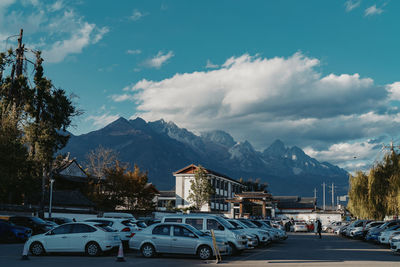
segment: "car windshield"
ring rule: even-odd
[[[32,221],[38,224],[47,224],[45,221],[39,218],[35,217],[31,217]]]
[[[230,230],[235,230],[235,227],[231,224],[225,219],[221,217],[217,217],[217,219],[224,227],[229,229]]]
[[[138,221],[136,222],[135,222],[137,226],[141,227],[142,228],[146,228],[147,226],[145,222],[143,221]]]
[[[208,236],[207,234],[202,232],[190,225],[186,225],[184,226],[195,234],[199,236]]]
[[[245,220],[241,220],[241,222],[250,228],[258,228],[256,225],[249,221]]]
[[[229,224],[230,222],[234,227],[235,225],[235,229],[242,229],[244,228],[240,225],[238,225],[240,224],[232,220],[229,220]]]

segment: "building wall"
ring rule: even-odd
[[[219,177],[211,174],[208,176],[215,191],[215,195],[211,197],[210,205],[206,204],[201,209],[201,211],[222,211],[229,212],[231,209],[230,204],[225,202],[225,199],[229,199],[233,197],[234,193],[233,188],[240,188],[236,190],[241,192],[244,188],[244,186],[238,183],[232,181],[223,177]],[[191,181],[195,180],[194,179],[194,174],[175,174],[176,180],[176,197],[177,195],[176,206],[178,208],[185,208],[190,207],[193,203],[189,202],[188,198],[190,193]]]

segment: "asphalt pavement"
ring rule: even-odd
[[[400,266],[400,255],[392,253],[388,247],[373,244],[357,240],[353,240],[329,234],[324,234],[322,239],[317,238],[313,233],[289,233],[289,240],[273,243],[266,247],[246,251],[239,256],[227,257],[223,257],[223,262],[217,265],[222,266],[333,266],[360,266],[364,267],[373,266]],[[133,252],[125,252],[125,262],[116,262],[117,251],[103,256],[94,258],[75,254],[53,254],[40,257],[29,256],[29,260],[25,261],[20,260],[23,249],[23,244],[0,244],[0,266],[42,266],[61,267],[94,266],[98,267],[107,266],[175,266],[212,266],[216,265],[214,260],[206,261],[202,261],[193,256],[163,255],[150,259],[143,258],[140,254]]]

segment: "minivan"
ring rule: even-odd
[[[214,230],[215,235],[219,238],[226,239],[228,243],[230,250],[233,255],[241,253],[247,246],[247,238],[245,233],[237,229],[225,219],[219,216],[212,215],[208,214],[178,214],[174,215],[168,215],[162,218],[162,223],[166,222],[183,223],[188,224],[201,231],[209,234],[211,230]]]

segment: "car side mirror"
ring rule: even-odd
[[[225,226],[219,225],[218,228],[218,230],[224,231],[225,228],[223,227]]]

